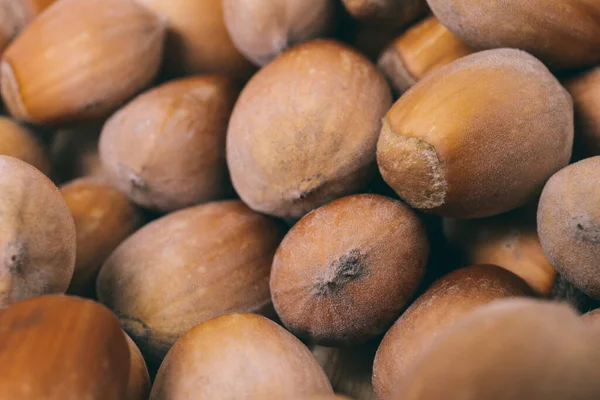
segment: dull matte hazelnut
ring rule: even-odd
[[[452,325],[463,316],[482,306],[495,300],[510,297],[531,295],[532,291],[522,279],[510,272],[494,265],[476,265],[451,272],[438,280],[407,309],[386,334],[377,351],[373,371],[373,385],[379,400],[395,399],[395,387],[407,379],[407,375],[417,359],[426,352],[435,337]]]
[[[397,94],[401,95],[426,75],[462,57],[473,53],[472,49],[440,23],[435,17],[431,16],[416,24],[404,32],[388,45],[379,58],[378,65],[391,83],[393,88]]]
[[[600,381],[597,366],[600,362],[600,349],[597,332],[589,328],[570,307],[559,303],[522,299],[498,300],[476,310],[463,318],[437,338],[428,351],[412,367],[409,375],[394,394],[394,399],[411,400],[432,400],[436,399],[459,400],[508,400],[588,400],[600,397]]]
[[[277,250],[273,262],[270,285],[275,309],[285,326],[298,336],[322,344],[346,344],[363,342],[383,332],[391,325],[414,294],[424,276],[429,246],[424,226],[415,213],[399,201],[376,195],[355,195],[339,199],[311,212],[292,227]]]
[[[299,218],[309,211],[332,200],[365,189],[375,174],[375,148],[382,117],[391,104],[391,94],[383,76],[372,63],[356,51],[338,42],[330,40],[315,40],[292,47],[258,72],[244,88],[235,106],[229,125],[227,139],[227,160],[233,184],[238,194],[253,210],[285,218]]]
[[[384,180],[411,206],[442,216],[458,218],[475,218],[495,215],[523,205],[538,195],[547,179],[554,173],[568,164],[572,152],[573,132],[573,109],[571,97],[543,64],[525,52],[511,49],[499,49],[476,53],[462,58],[428,75],[407,92],[394,104],[385,117],[377,149],[378,164]]]
[[[0,117],[0,154],[15,157],[33,166],[46,175],[50,174],[50,159],[48,150],[45,146],[32,130],[5,117]]]
[[[570,165],[557,173],[547,182],[540,199],[537,217],[538,231],[543,249],[548,257],[559,273],[563,275],[583,292],[596,299],[600,298],[600,155]]]
[[[0,155],[0,213],[2,220],[0,227],[0,307],[31,297],[51,293],[65,293],[72,278],[75,263],[76,247],[75,227],[72,216],[59,191],[47,177],[34,167],[13,157]]]
[[[225,144],[228,121],[239,91],[233,80],[224,76],[211,75],[188,78],[172,81],[140,95],[111,117],[103,128],[99,144],[99,150],[103,168],[111,182],[134,202],[144,207],[161,211],[171,211],[230,196],[232,191],[226,163]]]
[[[575,150],[579,157],[588,157],[600,155],[600,67],[585,72],[565,81],[564,85],[573,98],[575,110]]]
[[[258,65],[265,65],[287,48],[299,43],[315,38],[324,36],[333,31],[336,6],[334,0],[223,0],[225,23],[235,45],[246,57]]]
[[[458,253],[463,263],[467,265],[482,264],[492,264],[500,266],[514,273],[522,278],[541,296],[549,296],[556,280],[556,271],[544,253],[536,230],[536,208],[527,207],[513,212],[489,218],[468,220],[450,219],[444,219],[444,230],[445,236],[449,242]]]
[[[5,399],[24,400],[56,399],[73,400],[78,399],[101,400],[134,400],[125,397],[129,374],[130,354],[125,336],[120,327],[118,319],[105,307],[93,301],[75,297],[56,295],[45,295],[18,302],[0,312],[0,342],[3,346],[0,352],[0,392]]]
[[[444,25],[470,45],[478,49],[503,48],[516,48],[527,51],[549,65],[553,69],[565,69],[590,66],[600,63],[600,21],[597,17],[600,12],[600,2],[586,0],[532,0],[528,1],[512,0],[471,0],[467,2],[460,0],[428,0],[429,5],[434,13]]]
[[[37,124],[52,125],[70,123],[105,117],[136,92],[152,82],[160,66],[166,24],[145,7],[132,0],[61,0],[33,21],[9,46],[4,53],[0,65],[0,73],[2,97],[11,114],[20,119]]]
[[[285,232],[283,226],[277,221],[252,211],[240,201],[222,201],[188,208],[165,216],[146,225],[128,238],[115,250],[102,267],[97,280],[97,291],[99,300],[110,307],[119,317],[124,328],[140,347],[149,362],[161,361],[175,341],[189,329],[209,319],[232,312],[251,312],[273,315],[269,285],[269,278],[273,255]]]
[[[94,293],[97,274],[103,263],[119,244],[142,225],[143,217],[140,210],[128,201],[127,197],[114,188],[103,181],[92,178],[81,178],[61,186],[60,190],[75,222],[77,248],[75,270],[67,293],[90,296]]]
[[[238,399],[255,400],[292,398],[320,394],[333,394],[330,384],[325,374],[306,346],[279,325],[261,316],[252,314],[229,314],[205,322],[191,329],[175,343],[159,370],[149,400],[174,400],[187,397],[217,400]]]
[[[170,75],[178,76],[200,74],[225,74],[245,82],[256,70],[253,64],[242,55],[233,43],[225,25],[222,0],[138,0],[167,20],[168,24],[168,32],[165,50],[165,68]]]

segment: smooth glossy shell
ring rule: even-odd
[[[402,96],[385,116],[377,151],[378,165],[384,179],[405,200],[413,207],[444,216],[459,218],[477,218],[495,215],[522,206],[540,193],[547,179],[557,171],[568,164],[572,153],[573,133],[573,103],[567,92],[541,62],[524,52],[510,49],[499,49],[476,53],[462,58],[428,75]]]
[[[238,90],[233,80],[224,76],[210,75],[175,80],[153,89],[137,97],[111,117],[105,125],[100,138],[99,149],[103,167],[112,183],[136,203],[147,208],[164,211],[170,211],[230,196],[232,191],[226,164],[225,145],[227,126],[231,112],[238,94]]]
[[[527,296],[532,294],[531,290],[524,281],[512,273],[497,266],[489,265],[476,265],[451,272],[438,280],[407,309],[386,334],[377,351],[374,364],[373,377],[373,384],[379,400],[395,399],[395,387],[406,380],[408,373],[417,359],[425,352],[434,339],[463,316],[484,305],[498,299],[520,296]]]
[[[399,201],[376,195],[355,195],[339,199],[310,213],[293,226],[280,245],[275,255],[270,283],[275,309],[285,326],[300,337],[323,344],[343,344],[363,342],[385,331],[399,315],[417,289],[424,275],[428,256],[429,246],[424,226],[415,213]]]
[[[600,398],[600,381],[597,366],[600,362],[600,349],[597,332],[589,328],[570,307],[559,303],[513,299],[498,301],[480,308],[464,318],[438,338],[426,354],[415,364],[404,385],[399,387],[394,399],[411,400],[432,400],[436,399],[457,400],[508,400],[584,400]]]
[[[431,16],[416,24],[404,32],[389,44],[378,59],[378,66],[387,77],[396,93],[401,95],[425,76],[430,73],[462,57],[473,53],[472,49],[440,23],[435,17]]]
[[[69,293],[88,296],[94,292],[96,279],[100,267],[117,246],[142,225],[143,221],[141,210],[131,204],[125,196],[107,183],[93,178],[82,178],[61,186],[60,190],[74,220],[75,224],[77,243],[77,252],[74,272],[68,291]]]
[[[151,382],[149,373],[144,359],[138,347],[129,336],[125,334],[130,353],[130,359],[129,378],[127,388],[126,400],[148,400],[151,388]]]
[[[514,273],[522,278],[541,296],[549,296],[557,277],[556,271],[544,253],[537,233],[535,215],[536,209],[527,208],[490,218],[469,220],[449,219],[444,220],[444,235],[458,255],[464,265],[485,264],[492,264],[500,266]]]
[[[0,307],[31,297],[49,293],[65,293],[74,271],[76,248],[76,239],[74,222],[69,210],[56,186],[43,174],[35,168],[24,162],[10,156],[0,156],[0,192],[2,196],[0,200]]]
[[[95,302],[75,297],[52,295],[33,298],[15,304],[0,312],[0,342],[2,346],[0,353],[0,391],[2,398],[14,400],[108,400],[133,400],[125,397],[129,374],[130,356],[125,336],[120,328],[118,319],[105,307]]]
[[[234,187],[244,202],[257,211],[281,217],[299,218],[309,211],[332,200],[364,189],[374,175],[375,148],[382,117],[391,103],[391,95],[384,78],[372,63],[356,51],[338,42],[327,40],[316,40],[293,47],[258,72],[244,88],[233,111],[229,126],[227,140],[227,159]]]
[[[585,293],[593,298],[600,299],[600,155],[570,165],[553,176],[546,185],[540,199],[537,217],[538,231],[543,249],[557,271]]]
[[[261,316],[250,314],[230,314],[211,320],[199,325],[188,332],[174,345],[161,366],[152,389],[151,400],[173,400],[189,397],[215,400],[238,399],[255,400],[292,398],[320,394],[333,394],[331,386],[325,374],[306,346],[279,325]]]
[[[515,48],[527,51],[549,65],[553,69],[569,69],[596,65],[600,60],[600,3],[595,0],[484,0],[428,0],[431,9],[443,24],[469,44],[478,49],[503,48]]]
[[[158,219],[139,230],[119,246],[102,267],[97,282],[97,291],[100,301],[109,306],[120,318],[124,328],[134,339],[150,362],[162,359],[174,342],[190,328],[209,319],[232,312],[273,313],[268,283],[273,255],[284,233],[282,225],[276,221],[252,211],[239,201],[212,203],[185,209]]]
[[[8,118],[0,117],[0,154],[15,157],[33,166],[46,175],[50,174],[50,163],[48,150],[45,146],[32,130],[15,122]]]
[[[124,101],[151,82],[158,71],[161,61],[165,28],[165,22],[135,1],[111,0],[62,0],[35,19],[10,45],[3,54],[0,66],[2,97],[11,114],[20,119],[39,124],[55,124],[94,119],[108,115]]]
[[[200,74],[225,74],[233,77],[241,81],[247,80],[256,70],[253,64],[249,61],[236,49],[226,28],[224,20],[222,1],[208,0],[139,0],[165,19],[168,23],[168,32],[165,50],[165,67],[171,75],[178,76]]]

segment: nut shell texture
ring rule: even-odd
[[[63,0],[48,9],[32,22],[4,52],[0,66],[2,97],[11,114],[20,119],[39,124],[52,125],[105,117],[123,102],[150,83],[158,71],[161,61],[165,31],[165,22],[134,0]]]
[[[548,181],[541,196],[538,211],[538,231],[543,249],[557,271],[590,297],[600,299],[600,160],[600,155],[578,162],[567,167],[556,174]]]
[[[503,48],[518,48],[532,54],[554,69],[569,69],[596,65],[600,60],[600,3],[595,0],[469,0],[428,0],[431,9],[444,25],[472,46],[478,49]]]
[[[524,400],[585,400],[598,398],[600,394],[600,381],[597,366],[600,361],[600,347],[598,343],[598,334],[588,327],[569,306],[558,303],[518,299],[500,300],[474,311],[444,333],[414,367],[403,388],[396,392],[395,399],[414,400],[446,399],[451,400],[507,399]]]
[[[104,127],[100,138],[99,149],[103,167],[112,183],[135,203],[147,208],[163,211],[170,211],[226,197],[232,193],[226,162],[225,145],[228,120],[238,94],[238,90],[233,80],[224,76],[211,75],[187,78],[173,81],[153,89],[139,96],[111,117]]]
[[[284,233],[282,224],[263,215],[254,212],[238,201],[212,203],[185,209],[168,215],[145,226],[122,243],[103,265],[97,281],[97,291],[100,301],[109,306],[120,318],[124,328],[133,338],[149,361],[161,360],[175,341],[189,329],[202,322],[227,313],[240,312],[273,313],[268,283],[273,255]]]
[[[281,217],[298,218],[313,209],[339,197],[359,191],[367,186],[374,173],[375,150],[381,119],[391,102],[391,94],[384,78],[372,63],[356,51],[338,42],[327,40],[315,40],[291,48],[258,72],[243,90],[234,109],[229,125],[227,141],[227,160],[234,187],[244,202],[257,211]]]
[[[15,158],[7,156],[0,156],[0,192],[2,196],[0,200],[0,307],[31,297],[51,293],[65,293],[72,278],[75,263],[76,245],[76,235],[73,219],[66,204],[56,186],[42,173],[28,164]]]
[[[567,165],[571,157],[573,140],[573,106],[571,97],[541,62],[524,52],[510,49],[499,49],[476,53],[462,58],[428,75],[400,98],[385,116],[377,151],[378,164],[384,180],[410,205],[440,215],[458,218],[474,218],[490,216],[511,210],[525,204],[540,193],[547,179],[558,170]]]
[[[47,295],[30,299],[14,304],[0,312],[0,342],[2,346],[0,353],[0,392],[3,399],[20,400],[134,400],[126,397],[130,358],[126,338],[119,325],[118,319],[105,307],[93,301],[75,297],[56,295]]]
[[[332,0],[223,0],[225,23],[236,47],[249,59],[258,65],[265,65],[287,48],[296,44],[324,35],[333,29],[336,3]]]
[[[279,325],[261,316],[250,314],[230,314],[205,322],[188,331],[174,346],[167,356],[158,373],[150,396],[150,400],[175,400],[185,398],[209,399],[214,400],[243,399],[252,400],[302,398],[318,394],[333,394],[330,384],[325,374],[306,346]]]
[[[275,255],[270,284],[275,308],[283,323],[294,333],[306,339],[325,344],[343,344],[363,342],[388,328],[406,305],[416,290],[424,274],[428,255],[429,245],[423,225],[414,212],[399,201],[376,195],[355,195],[339,199],[308,214],[293,227],[282,242]]]
[[[373,383],[376,394],[380,400],[394,399],[395,387],[404,381],[415,362],[428,348],[436,337],[462,317],[476,309],[495,300],[517,296],[527,296],[533,293],[524,281],[512,273],[494,265],[475,265],[454,271],[439,279],[406,310],[386,334],[377,351],[374,364]]]

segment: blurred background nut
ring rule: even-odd
[[[445,26],[470,45],[477,49],[506,48],[515,48],[524,50],[538,58],[554,70],[570,69],[596,65],[600,60],[600,3],[593,0],[532,0],[528,1],[514,0],[471,0],[467,2],[460,0],[427,0],[433,12]]]
[[[49,177],[51,171],[49,150],[47,147],[32,129],[18,123],[6,117],[0,117],[0,154],[14,157],[33,166]]]
[[[117,108],[121,103],[152,82],[160,67],[166,23],[134,0],[62,0],[33,21],[9,46],[3,54],[0,66],[2,97],[11,114],[20,119],[38,124],[53,125],[83,121],[106,116]]]
[[[92,301],[70,296],[47,295],[29,299],[12,305],[0,313],[0,341],[3,345],[0,355],[0,392],[3,398],[19,400],[38,400],[42,399],[137,400],[126,397],[130,366],[130,353],[125,336],[120,327],[118,319],[105,307]]]
[[[255,71],[256,67],[241,54],[233,43],[226,28],[223,13],[222,0],[137,0],[147,6],[167,21],[168,27],[164,68],[168,77],[176,77],[197,74],[226,74],[242,82],[247,80]]]
[[[334,0],[223,0],[225,23],[235,45],[248,58],[258,65],[265,65],[287,48],[295,44],[332,33],[335,27],[335,18],[336,4]]]
[[[460,39],[444,27],[435,17],[431,16],[416,24],[401,34],[391,43],[387,47],[380,56],[378,60],[378,65],[390,82],[395,91],[399,96],[428,74],[464,56],[471,54],[473,50]]]
[[[143,217],[140,210],[128,201],[124,195],[103,181],[92,178],[80,178],[61,186],[60,190],[75,222],[77,249],[75,268],[68,292],[76,295],[94,297],[96,278],[99,270],[103,263],[117,246],[143,224]]]

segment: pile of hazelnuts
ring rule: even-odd
[[[600,0],[0,0],[0,399],[15,400],[600,400]]]

